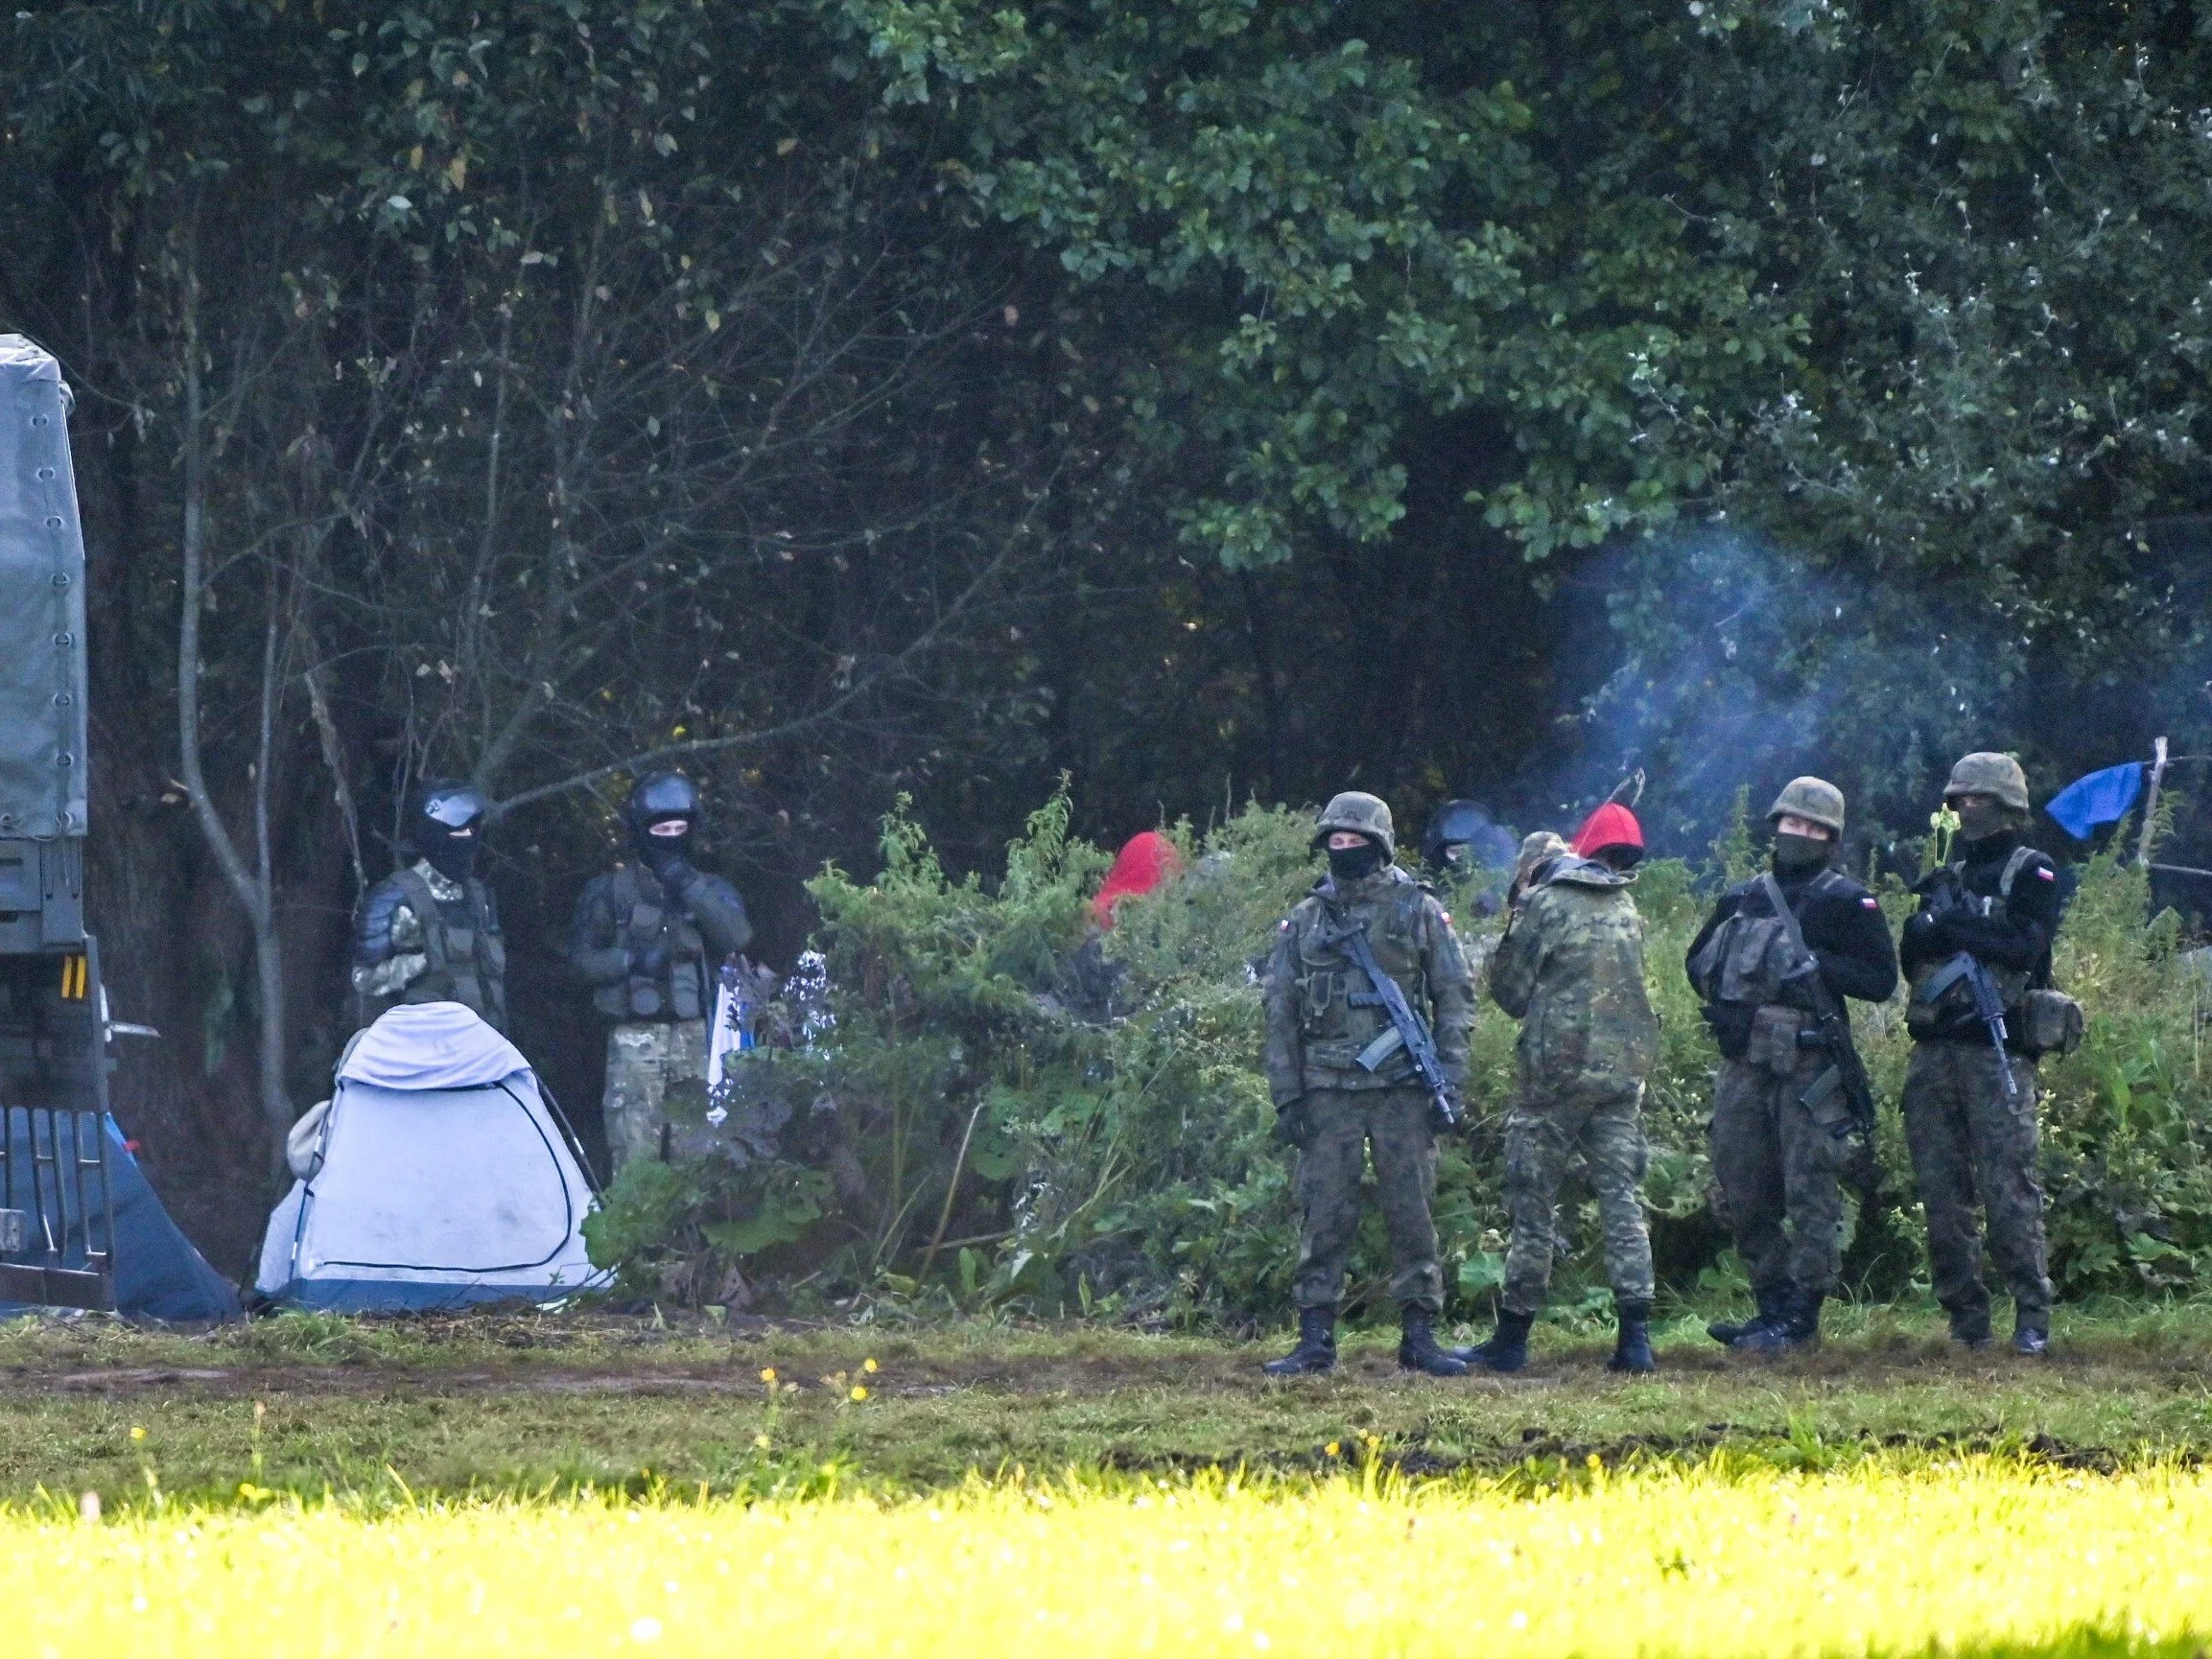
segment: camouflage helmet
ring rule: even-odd
[[[1830,783],[1817,777],[1801,776],[1789,782],[1777,797],[1767,816],[1770,823],[1789,814],[1824,827],[1840,839],[1845,829],[1846,800],[1842,791]]]
[[[1517,858],[1513,885],[1517,890],[1525,885],[1535,869],[1545,862],[1569,853],[1572,850],[1565,839],[1551,830],[1532,832],[1522,840]]]
[[[1351,791],[1341,793],[1332,798],[1317,820],[1313,844],[1320,847],[1331,832],[1339,830],[1354,831],[1366,835],[1381,846],[1387,857],[1396,858],[1395,831],[1389,806],[1380,798],[1362,792]]]
[[[2030,808],[2026,778],[2018,761],[2009,755],[1991,752],[1976,752],[1963,757],[1953,768],[1943,792],[1946,802],[1965,794],[1989,795],[2015,812],[2026,813]]]

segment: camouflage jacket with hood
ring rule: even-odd
[[[1565,855],[1538,870],[1491,962],[1490,990],[1498,1006],[1522,1022],[1518,1046],[1519,1083],[1524,1089],[1614,1088],[1643,1079],[1657,1059],[1659,1028],[1644,978],[1642,924],[1629,890],[1634,877],[1590,860]]]
[[[1280,925],[1265,982],[1266,1031],[1265,1066],[1272,1097],[1279,1109],[1310,1090],[1417,1087],[1411,1061],[1400,1050],[1374,1073],[1359,1067],[1356,1057],[1389,1028],[1389,1016],[1381,1007],[1353,1004],[1351,996],[1370,994],[1365,975],[1335,937],[1347,926],[1365,925],[1377,964],[1397,982],[1413,1011],[1428,1020],[1446,1072],[1456,1085],[1466,1074],[1474,1009],[1474,983],[1448,915],[1435,897],[1402,870],[1390,865],[1373,876],[1342,886],[1325,877]]]

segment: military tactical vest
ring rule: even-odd
[[[1350,904],[1327,897],[1304,911],[1295,924],[1294,970],[1300,993],[1302,1048],[1306,1064],[1357,1073],[1357,1057],[1391,1025],[1387,1011],[1365,1000],[1373,994],[1367,976],[1333,935],[1344,925],[1365,923],[1377,965],[1399,985],[1412,1009],[1424,1011],[1428,988],[1421,945],[1420,921],[1426,893],[1419,883],[1409,880],[1387,884],[1377,899]]]
[[[617,921],[613,946],[635,954],[658,949],[667,952],[667,968],[657,975],[631,974],[623,981],[601,987],[593,994],[596,1009],[614,1019],[693,1020],[705,1017],[711,1007],[705,940],[679,901],[655,879],[648,884],[635,868],[626,866],[612,873],[608,900]]]
[[[497,1029],[504,1029],[506,1012],[504,981],[506,950],[486,887],[473,876],[462,883],[463,897],[450,903],[440,903],[417,870],[402,869],[391,877],[422,928],[426,970],[398,995],[401,1002],[456,1001],[471,1009]]]
[[[1708,1003],[1757,1006],[1781,1004],[1809,1008],[1809,996],[1784,988],[1784,978],[1801,963],[1787,923],[1774,911],[1764,880],[1754,880],[1739,891],[1736,911],[1713,932],[1690,966],[1693,984]],[[1832,869],[1824,870],[1806,885],[1800,900],[1846,884],[1847,878]]]
[[[1917,1035],[1924,1034],[1972,1008],[1972,991],[1959,977],[1946,971],[1950,956],[1918,963],[1910,975],[1911,995],[1907,1007],[1907,1028]],[[1948,867],[1954,877],[1961,878],[1961,900],[1974,915],[1986,918],[2009,900],[2017,876],[2036,855],[2036,850],[2023,845],[2014,849],[2004,867],[1995,899],[1965,892],[1963,885],[1964,861],[1955,861]],[[2033,977],[2030,971],[1988,964],[1987,970],[2008,1012],[2017,1007],[2030,990]],[[1946,975],[1940,991],[1929,984],[1939,974]]]

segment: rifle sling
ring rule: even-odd
[[[1819,971],[1817,961],[1806,945],[1799,919],[1789,903],[1773,873],[1769,870],[1760,876],[1761,887],[1777,918],[1781,923],[1793,948],[1800,960],[1809,960],[1815,962],[1815,972]]]
[[[1800,958],[1812,964],[1812,972],[1816,977],[1822,973],[1818,961],[1805,943],[1799,919],[1784,896],[1772,871],[1761,874],[1761,885],[1793,947]],[[1844,1086],[1843,1056],[1837,1055],[1834,1062],[1813,1080],[1800,1096],[1800,1103],[1809,1110],[1816,1110]],[[1837,1132],[1839,1137],[1849,1133],[1851,1121],[1847,1116]],[[1823,986],[1812,991],[1817,1002]],[[1832,1049],[1832,1043],[1824,1040],[1820,1046]]]

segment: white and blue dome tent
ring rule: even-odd
[[[281,1306],[344,1312],[444,1309],[501,1299],[555,1300],[606,1282],[588,1261],[580,1227],[594,1201],[574,1139],[517,1048],[458,1002],[395,1006],[355,1038],[338,1065],[334,1096],[294,1129],[289,1152],[297,1182],[271,1215],[255,1286],[261,1296]]]

